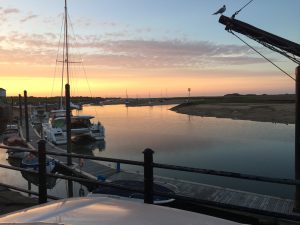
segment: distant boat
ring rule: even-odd
[[[70,107],[71,109],[82,110],[82,105],[80,104],[75,104],[71,102],[70,103]]]
[[[19,130],[18,125],[14,124],[8,124],[7,126],[6,124],[6,129],[1,133],[2,135],[2,139],[4,140],[12,136],[19,136]]]
[[[39,162],[38,157],[31,153],[30,154],[22,159],[21,163],[21,167],[24,168],[35,171],[38,171],[39,169]],[[48,159],[47,157],[46,162],[46,172],[49,173],[53,172],[55,168],[56,164],[55,160],[53,159]]]
[[[2,138],[3,144],[9,146],[13,147],[28,148],[28,144],[19,136],[19,130],[18,125],[14,124],[8,124],[6,129],[2,134]],[[29,154],[28,152],[14,150],[12,149],[7,149],[8,157],[18,158],[22,159],[23,158]]]
[[[26,142],[20,137],[16,135],[15,135],[8,137],[3,140],[3,144],[13,147],[28,148],[28,146]],[[13,149],[9,149],[7,150],[8,156],[9,157],[17,158],[21,159],[25,157],[29,154],[29,152],[19,151]]]

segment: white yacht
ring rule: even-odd
[[[46,140],[55,144],[67,144],[66,125],[65,115],[66,116],[65,110],[52,110],[50,113],[48,123],[43,123],[42,125],[42,129],[43,135]]]
[[[33,125],[41,124],[46,122],[48,117],[48,114],[45,108],[45,106],[32,106],[31,109],[31,121]]]
[[[71,116],[71,134],[73,142],[80,141],[81,143],[88,142],[98,140],[104,140],[105,136],[105,130],[99,121],[97,124],[90,122],[95,117],[87,115],[89,116]],[[48,123],[42,124],[43,128],[43,135],[46,140],[55,144],[67,144],[66,121],[66,110],[51,110]]]
[[[72,116],[71,119],[71,133],[73,137],[75,137],[82,134],[90,136],[92,139],[97,140],[104,140],[105,134],[105,130],[103,126],[100,122],[96,123],[92,123],[91,120],[95,117],[88,115],[83,115],[79,116]]]

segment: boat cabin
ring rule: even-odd
[[[71,117],[71,129],[85,128],[89,128],[92,124],[90,120],[91,119],[95,117],[92,116],[75,116]]]

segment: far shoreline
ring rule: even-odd
[[[261,122],[267,122],[287,124],[295,124],[295,95],[243,95],[234,94],[221,97],[211,98],[204,98],[200,100],[183,103],[169,109],[175,112],[189,115],[206,117],[225,118],[240,120],[245,120]]]
[[[237,120],[246,120],[260,122],[267,122],[287,124],[295,124],[295,104],[260,104],[238,103],[223,103],[221,104],[213,104],[182,106],[176,106],[169,109],[178,113],[190,115],[195,116],[209,117],[222,118],[227,118]]]

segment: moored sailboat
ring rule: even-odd
[[[64,75],[66,75],[68,90],[66,93],[65,109],[64,109],[61,98],[60,109],[58,110],[53,110],[50,112],[49,121],[42,124],[43,130],[43,134],[45,139],[55,144],[66,144],[68,139],[68,129],[70,129],[71,136],[73,141],[80,140],[80,143],[93,141],[96,140],[104,140],[105,134],[105,130],[103,126],[100,122],[96,123],[92,123],[91,121],[94,117],[89,115],[73,116],[71,113],[71,106],[74,105],[70,100],[69,83],[69,66],[71,62],[69,60],[68,28],[68,20],[67,5],[67,1],[65,0],[64,25],[64,39],[62,61],[57,60],[57,62],[62,62],[62,83],[64,80]]]

